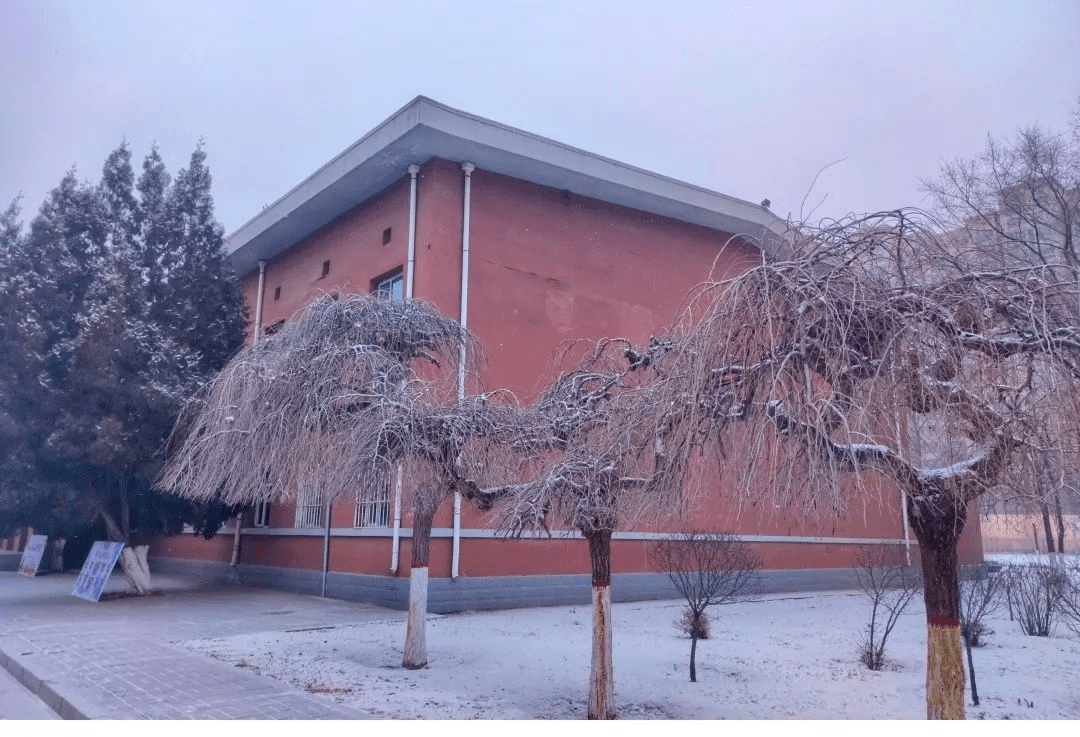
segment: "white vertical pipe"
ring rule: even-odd
[[[405,300],[413,300],[414,292],[414,281],[416,238],[417,200],[418,176],[420,166],[412,163],[407,170],[411,178],[410,185],[408,228],[407,263],[405,278]],[[394,496],[394,512],[390,571],[397,574],[399,566],[402,507],[402,467],[398,465]]]
[[[321,596],[325,597],[327,580],[331,524],[332,504],[330,499],[327,499],[325,508],[326,514],[324,537],[321,588]]]
[[[460,315],[459,320],[463,333],[467,329],[468,317],[470,236],[471,186],[471,176],[476,167],[471,163],[463,163],[464,176],[462,250]],[[461,529],[461,493],[455,492],[454,499],[451,578],[455,579],[459,576]],[[461,401],[465,395],[466,361],[466,348],[464,340],[462,340],[459,353],[457,397]]]
[[[906,493],[901,489],[899,490],[902,504],[902,515],[905,545],[906,565],[911,566],[911,545],[909,524],[908,517],[908,501]],[[911,462],[910,454],[904,454],[903,449],[903,441],[900,420],[895,421],[897,448],[902,458]]]
[[[258,261],[259,275],[256,298],[256,312],[252,344],[257,344],[260,339],[263,307],[263,299],[265,283],[266,262],[263,260]],[[241,541],[242,511],[236,515],[234,522],[235,527],[233,544],[230,562],[230,570],[234,573],[238,564]]]
[[[410,186],[407,265],[405,289],[405,296],[407,300],[412,299],[413,293],[415,258],[416,224],[418,176],[420,169],[418,164],[412,164],[407,168],[411,178]]]

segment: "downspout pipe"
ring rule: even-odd
[[[266,268],[266,261],[261,259],[258,263],[259,274],[256,298],[256,310],[252,341],[253,345],[259,342],[261,335],[263,303]],[[234,538],[230,561],[230,573],[235,574],[238,565],[241,542],[242,511],[235,516],[235,522]]]
[[[909,523],[908,516],[908,501],[907,494],[900,488],[901,507],[903,526],[906,561],[907,566],[911,566],[911,544]],[[896,434],[897,446],[903,456],[903,436],[900,422],[897,420],[895,424],[896,430]]]
[[[321,596],[325,598],[326,594],[328,567],[329,551],[331,527],[331,522],[332,504],[330,499],[327,499],[325,509],[326,517],[324,533],[323,548],[322,574],[321,579]]]
[[[410,165],[407,170],[410,176],[410,186],[408,228],[407,263],[405,278],[405,300],[412,300],[414,295],[414,281],[416,238],[417,200],[418,176],[421,167],[414,163]],[[397,574],[399,566],[402,508],[402,468],[398,466],[394,494],[394,507],[391,560],[390,567],[391,573]]]
[[[469,273],[470,242],[471,176],[476,166],[471,163],[463,163],[462,168],[464,175],[462,246],[462,254],[459,321],[463,332],[467,330],[468,322]],[[454,493],[451,579],[455,579],[459,576],[461,531],[461,516],[462,498],[460,492]],[[466,347],[463,339],[459,351],[457,395],[459,401],[465,398],[466,360]]]

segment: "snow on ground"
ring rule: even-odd
[[[888,669],[872,673],[857,662],[856,650],[864,632],[868,607],[861,593],[838,593],[778,595],[711,609],[713,638],[698,643],[698,683],[688,682],[689,640],[673,628],[682,606],[674,601],[614,604],[614,689],[619,716],[624,719],[922,719],[925,715],[925,617],[919,600],[900,619],[887,644]],[[400,668],[405,623],[390,621],[297,632],[276,631],[183,643],[190,649],[284,681],[383,718],[462,719],[583,719],[589,668],[590,607],[573,606],[429,616],[427,627],[429,667],[414,672]],[[967,698],[969,719],[1080,719],[1080,641],[1062,627],[1050,638],[1025,637],[1006,611],[992,621],[988,645],[973,651],[981,706],[973,707]]]

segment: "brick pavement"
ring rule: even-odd
[[[177,576],[161,577],[155,582],[164,593],[158,596],[117,598],[95,604],[70,596],[74,574],[53,574],[32,579],[0,571],[0,664],[63,718],[118,719],[343,719],[366,718],[362,712],[335,704],[327,698],[303,692],[276,680],[188,651],[176,642],[250,632],[276,631],[390,620],[404,621],[404,613],[356,603],[238,586],[203,586],[193,579]],[[110,581],[105,593],[124,591],[123,576],[117,572]]]

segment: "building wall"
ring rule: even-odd
[[[728,234],[478,170],[472,174],[468,326],[483,342],[489,360],[469,389],[507,388],[528,402],[558,367],[555,355],[583,339],[623,336],[639,346],[677,315],[690,289],[704,280],[737,273],[759,258],[756,251]],[[637,539],[617,539],[613,544],[613,572],[630,574],[654,572],[648,558],[652,533],[688,528],[721,530],[755,536],[795,536],[801,543],[762,540],[753,543],[769,567],[779,569],[842,568],[850,567],[858,539],[901,541],[905,534],[896,490],[879,479],[868,479],[869,499],[858,498],[845,515],[807,520],[770,502],[734,504],[725,492],[729,485],[716,471],[703,474],[694,496],[699,501],[689,521],[660,520],[636,526]],[[336,289],[371,292],[374,279],[406,267],[409,183],[407,177],[311,236],[267,265],[263,321],[268,326],[287,318],[316,295]],[[423,167],[419,177],[414,293],[453,317],[459,317],[464,175],[459,165],[436,159]],[[581,540],[494,540],[487,519],[464,504],[460,572],[465,577],[578,575],[589,570],[587,547]],[[269,530],[246,527],[241,558],[245,565],[322,571],[323,530],[293,530],[294,509],[289,505],[273,505]],[[329,572],[378,576],[390,573],[389,529],[352,530],[355,508],[349,500],[333,506]],[[212,541],[157,542],[156,556],[228,562],[232,536],[220,535]],[[452,505],[446,502],[435,518],[430,560],[432,578],[450,576]],[[405,509],[398,575],[408,576],[410,514]],[[981,557],[976,519],[961,545],[965,560]],[[243,279],[248,302],[254,308],[258,275],[255,271]],[[383,245],[383,232],[390,227],[390,243]],[[330,261],[329,274],[322,276],[323,262]],[[815,538],[841,538],[835,543]]]

